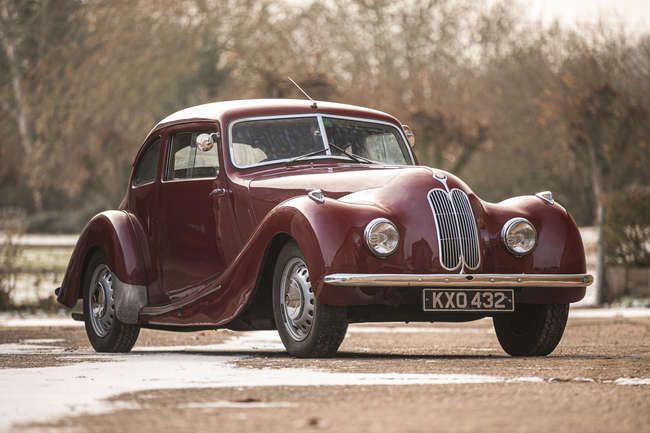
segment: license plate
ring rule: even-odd
[[[432,289],[423,289],[423,311],[446,311],[469,312],[503,312],[514,311],[514,291],[511,289],[493,290],[471,289],[454,290]]]

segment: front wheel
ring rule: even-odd
[[[561,340],[568,319],[569,304],[520,304],[514,313],[502,314],[493,317],[493,321],[498,340],[503,349],[512,356],[546,356],[554,350]]]
[[[303,255],[295,242],[289,242],[283,248],[278,256],[275,267],[273,282],[273,311],[277,330],[288,353],[294,356],[308,358],[333,356],[337,351],[345,336],[347,329],[347,317],[345,308],[326,305],[319,302],[314,293],[310,280],[308,269]]]
[[[85,272],[83,292],[83,307],[86,333],[91,344],[97,352],[129,352],[137,340],[140,328],[135,325],[124,324],[117,319],[115,309],[113,283],[113,275],[103,255],[95,254],[90,260]]]

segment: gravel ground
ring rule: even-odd
[[[132,355],[101,355],[91,352],[82,327],[0,327],[0,386],[7,387],[0,399],[0,431],[176,432],[180,431],[265,432],[318,431],[349,432],[419,432],[427,430],[466,432],[518,431],[589,432],[642,432],[650,429],[650,317],[571,318],[561,345],[547,358],[510,358],[501,351],[488,319],[466,324],[352,325],[337,358],[305,361],[286,357],[277,339],[272,332],[238,333],[227,331],[184,333],[143,331]]]

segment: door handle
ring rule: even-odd
[[[224,188],[214,188],[209,194],[210,197],[219,198],[226,196],[226,194],[230,191]]]

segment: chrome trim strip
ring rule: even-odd
[[[324,125],[323,119],[321,115],[317,115],[317,121],[326,150],[326,155],[328,156],[332,156],[332,153],[327,134],[326,129]]]
[[[589,274],[355,274],[340,273],[324,276],[324,283],[336,286],[371,287],[499,287],[585,287],[593,283],[593,276]]]

